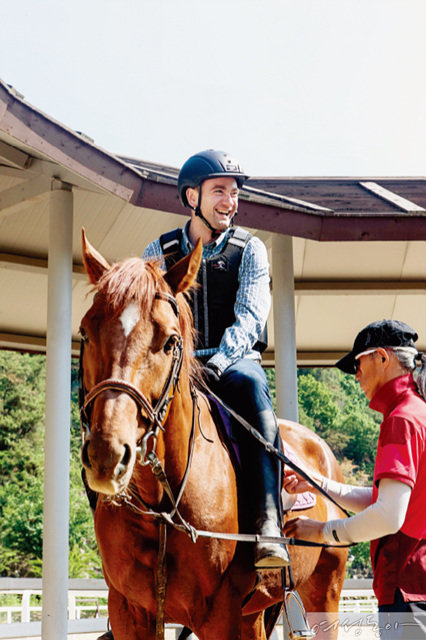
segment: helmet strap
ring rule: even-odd
[[[196,216],[200,217],[200,218],[207,228],[211,231],[212,239],[213,240],[217,239],[221,233],[221,231],[213,227],[203,215],[201,211],[201,196],[202,184],[200,184],[199,190],[199,194],[197,206],[193,209]]]

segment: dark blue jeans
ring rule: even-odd
[[[258,532],[265,523],[275,519],[278,527],[282,520],[281,504],[282,464],[277,457],[267,452],[261,443],[234,418],[232,422],[233,439],[237,442],[242,464],[242,486],[238,488],[241,507],[241,518],[240,523],[244,530]],[[223,372],[216,392],[227,404],[261,434],[263,438],[279,449],[280,439],[267,380],[264,370],[258,362],[248,359],[240,359]]]
[[[248,359],[239,359],[225,370],[222,375],[220,381],[220,387],[218,391],[219,396],[234,410],[249,422],[252,423],[256,420],[256,415],[265,410],[273,410],[271,397],[265,373],[259,362]]]

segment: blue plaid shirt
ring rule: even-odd
[[[269,282],[269,268],[266,247],[259,238],[252,236],[244,249],[239,268],[238,277],[239,285],[234,306],[235,322],[225,330],[218,348],[197,350],[194,354],[199,357],[212,355],[208,362],[219,368],[222,372],[230,365],[238,359],[247,357],[260,360],[260,354],[251,348],[257,341],[266,323],[270,308],[271,300]],[[226,231],[213,242],[203,246],[203,258],[209,258],[220,254],[224,247],[227,239],[228,231]],[[159,238],[147,246],[143,254],[144,259],[162,258],[163,254]],[[189,221],[183,230],[181,248],[185,255],[191,252],[194,248],[188,236]],[[164,257],[160,266],[165,269]]]

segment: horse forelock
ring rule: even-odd
[[[164,272],[155,261],[145,261],[140,258],[134,257],[112,265],[109,270],[104,273],[96,284],[95,288],[105,306],[113,317],[117,317],[130,303],[134,303],[139,307],[142,318],[149,319],[154,302],[158,293],[172,293],[169,286],[164,278]],[[193,357],[194,333],[192,314],[184,294],[179,293],[176,297],[178,302],[180,327],[184,344],[183,365],[188,371],[197,371],[197,363]]]
[[[120,314],[124,310],[126,306],[132,302],[136,303],[140,308],[143,313],[147,313],[152,307],[153,302],[157,290],[156,281],[143,259],[134,257],[112,265],[101,277],[96,285],[96,289],[109,313],[114,317]]]

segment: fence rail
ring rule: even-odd
[[[41,636],[41,608],[42,583],[41,579],[21,578],[0,578],[0,640],[19,638],[36,638]],[[68,634],[82,634],[103,632],[106,628],[107,608],[106,600],[107,596],[107,586],[103,579],[71,580],[68,589]],[[370,613],[374,616],[377,612],[377,602],[372,591],[371,580],[349,580],[345,580],[339,607],[339,618],[341,624],[353,624],[352,620],[359,620],[361,615],[370,619]],[[3,604],[7,596],[16,596],[20,599],[18,603],[10,604]],[[177,638],[180,626],[168,625],[169,632]],[[177,629],[173,634],[172,629]]]

